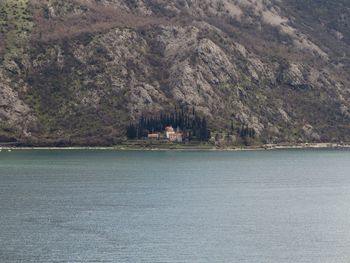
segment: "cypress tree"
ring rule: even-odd
[[[194,138],[203,141],[207,141],[210,137],[210,131],[208,130],[206,118],[200,117],[195,111],[195,107],[192,107],[192,113],[190,108],[183,106],[179,108],[175,107],[173,112],[162,112],[157,116],[147,116],[144,114],[142,114],[137,124],[130,124],[127,128],[127,135],[129,139],[146,137],[150,132],[162,132],[166,126],[172,126],[174,129],[179,128],[190,140]],[[239,130],[243,135],[244,129]],[[233,123],[231,129],[233,129]]]
[[[127,127],[127,135],[128,139],[131,139],[132,140],[137,138],[137,130],[135,126],[131,124]]]

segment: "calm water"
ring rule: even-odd
[[[286,150],[266,152],[124,152],[102,151],[20,151],[0,153],[0,262],[192,262],[302,263],[306,262],[343,263],[350,261],[350,151],[338,151],[328,150],[312,151]]]

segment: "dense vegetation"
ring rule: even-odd
[[[288,7],[293,9],[302,19],[310,24],[317,23],[322,23],[327,29],[331,29],[336,30],[340,32],[344,35],[346,41],[350,44],[350,9],[348,0],[336,0],[338,1],[330,0],[290,0],[285,3]]]
[[[190,111],[186,108],[182,108],[178,110],[176,109],[172,112],[163,112],[159,114],[150,116],[142,115],[138,123],[134,124],[130,124],[127,129],[127,137],[130,139],[137,139],[147,138],[148,133],[154,133],[156,132],[163,133],[166,127],[170,126],[184,133],[185,137],[189,140],[202,141],[204,142],[209,140],[211,136],[207,125],[207,121],[205,117],[200,117],[196,112],[194,108]]]

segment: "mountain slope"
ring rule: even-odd
[[[124,138],[126,125],[139,118],[141,114],[153,114],[171,109],[175,106],[193,106],[202,115],[208,118],[212,133],[226,134],[232,122],[236,127],[246,125],[255,130],[257,135],[256,142],[337,141],[349,141],[349,51],[349,17],[350,4],[345,1],[332,2],[327,0],[319,1],[264,1],[260,0],[176,1],[146,0],[72,1],[68,3],[52,0],[21,1],[5,0],[0,5],[1,36],[0,47],[1,60],[0,74],[0,140],[17,140],[24,143],[65,145],[72,144],[111,145]]]

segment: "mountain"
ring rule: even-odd
[[[24,144],[41,145],[112,145],[125,138],[126,127],[139,119],[141,115],[154,115],[172,110],[176,107],[194,107],[198,113],[207,119],[212,134],[225,135],[232,125],[237,128],[243,125],[255,131],[255,143],[305,142],[322,141],[350,141],[350,26],[350,2],[345,0],[150,0],[0,0],[0,141],[17,141]]]

